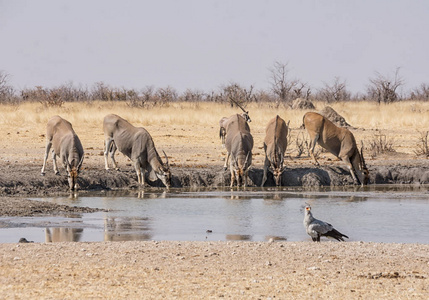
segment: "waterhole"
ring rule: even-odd
[[[97,213],[25,218],[13,217],[0,219],[7,228],[0,228],[0,243],[15,243],[22,237],[35,242],[82,241],[168,240],[187,241],[224,241],[231,240],[254,241],[282,240],[291,241],[311,241],[303,226],[304,206],[310,203],[314,217],[332,224],[336,229],[350,237],[349,241],[412,243],[429,243],[429,195],[427,186],[393,186],[389,185],[360,188],[325,188],[308,190],[301,188],[262,189],[254,188],[244,190],[230,189],[194,190],[173,189],[169,191],[159,189],[122,193],[83,193],[68,197],[41,198],[32,199],[76,206],[82,206],[105,209],[106,211]]]

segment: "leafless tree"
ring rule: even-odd
[[[204,92],[198,90],[194,90],[188,89],[178,98],[182,101],[189,102],[201,102],[205,100],[207,98]]]
[[[271,88],[273,93],[278,96],[279,100],[283,102],[287,102],[293,100],[294,94],[294,89],[298,88],[294,95],[296,99],[296,94],[301,93],[304,86],[302,86],[300,90],[298,86],[300,82],[297,79],[291,80],[288,77],[289,70],[288,69],[288,64],[283,63],[276,61],[273,66],[270,70],[271,74]]]
[[[222,88],[224,97],[224,100],[230,103],[231,107],[232,107],[237,104],[243,106],[241,107],[245,107],[247,103],[252,102],[256,102],[256,98],[253,92],[253,88],[252,84],[249,89],[244,88],[239,85],[240,84],[234,83],[232,83]]]
[[[9,74],[4,71],[0,71],[0,102],[3,103],[11,103],[18,99],[15,96],[15,92],[14,88],[10,85],[9,84]]]
[[[376,71],[376,77],[371,79],[370,80],[370,84],[367,91],[368,93],[368,98],[376,101],[380,104],[382,102],[387,103],[391,103],[400,100],[400,96],[398,93],[398,88],[402,86],[404,82],[403,78],[399,74],[400,68],[397,68],[394,75],[393,79],[382,75]]]
[[[419,87],[414,89],[411,93],[410,98],[411,100],[428,101],[429,101],[429,84],[423,83],[419,86]]]
[[[341,80],[339,77],[335,77],[333,82],[332,84],[324,83],[324,87],[319,90],[317,95],[316,97],[321,100],[331,103],[332,102],[347,101],[351,99],[351,94],[347,89],[346,82]]]

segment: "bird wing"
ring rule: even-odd
[[[308,229],[316,232],[320,234],[324,234],[332,230],[333,228],[334,227],[330,224],[317,219],[314,219],[313,222],[310,223],[308,227]]]

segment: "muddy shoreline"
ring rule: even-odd
[[[45,176],[40,176],[40,167],[16,164],[0,166],[0,196],[41,196],[64,195],[69,194],[66,176],[64,170],[62,175],[55,175],[51,172],[47,172]],[[347,167],[336,165],[316,167],[309,165],[299,167],[287,168],[282,177],[282,186],[320,187],[325,186],[350,186],[354,184]],[[132,167],[128,166],[118,170],[105,170],[99,167],[93,167],[82,170],[78,182],[80,191],[100,191],[124,189],[143,189],[138,185],[136,175]],[[230,187],[230,171],[224,171],[222,165],[221,166],[207,167],[172,168],[172,188],[196,188],[203,187],[207,188]],[[429,184],[429,160],[422,160],[421,162],[410,165],[401,164],[394,166],[377,165],[370,167],[370,184]],[[262,179],[263,172],[262,168],[252,168],[249,172],[249,186],[260,186]],[[163,187],[162,181],[158,180],[153,182],[147,181],[147,186],[158,187]],[[274,187],[273,175],[269,173],[265,187]]]
[[[15,163],[15,164],[0,165],[0,216],[21,216],[58,215],[68,212],[93,212],[98,210],[29,200],[28,197],[61,196],[70,196],[65,173],[58,176],[48,171],[45,176],[40,176],[40,167]],[[353,181],[348,171],[343,165],[322,166],[318,168],[311,165],[288,168],[282,178],[283,186],[321,187],[326,186],[353,186]],[[107,171],[97,166],[91,166],[82,170],[78,181],[80,188],[79,193],[90,191],[100,192],[111,191],[137,191],[143,189],[138,185],[136,175],[131,166],[124,166],[120,171],[112,170]],[[374,165],[370,167],[370,184],[429,184],[429,160],[414,161],[408,164],[399,164],[394,166]],[[224,171],[222,166],[213,166],[196,168],[198,167],[178,168],[172,167],[172,188],[229,188],[230,180],[230,171]],[[249,172],[250,186],[259,186],[261,182],[263,173],[262,168],[252,168]],[[154,182],[149,182],[148,186],[163,188],[162,182],[159,180]],[[269,172],[266,187],[274,186],[273,177]]]

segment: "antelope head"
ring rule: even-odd
[[[277,187],[281,185],[281,178],[283,171],[284,173],[285,167],[283,166],[284,160],[284,155],[279,151],[275,149],[274,150],[274,160],[270,162],[270,170],[272,173]]]
[[[166,161],[166,163],[163,163],[158,169],[155,173],[157,177],[161,180],[166,187],[169,188],[171,187],[171,174],[170,167],[166,153],[163,151]]]
[[[241,166],[239,166],[238,162],[235,156],[232,156],[233,164],[234,168],[233,169],[234,174],[237,181],[237,186],[240,187],[241,187],[242,184],[245,185],[245,176],[247,176],[247,172],[250,166],[249,162],[248,164],[250,152],[248,152],[244,164]]]
[[[249,115],[249,111],[244,111],[244,110],[243,108],[243,113],[241,115],[245,120],[247,122],[251,122],[250,116]]]
[[[70,164],[67,159],[67,164],[66,166],[68,179],[69,187],[70,190],[77,190],[78,185],[77,184],[77,180],[83,161],[84,157],[83,155],[78,165],[76,165],[75,160],[74,158],[71,162]]]

